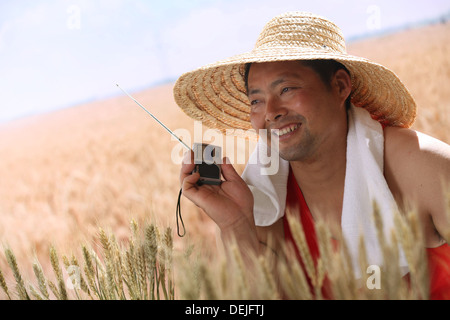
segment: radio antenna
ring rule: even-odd
[[[156,121],[183,145],[185,147],[189,150],[193,150],[188,146],[177,136],[167,127],[158,119],[143,106],[134,98],[117,84],[115,85],[120,89],[130,98],[137,104],[148,114]]]

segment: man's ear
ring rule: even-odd
[[[352,88],[351,78],[347,71],[343,69],[339,69],[335,74],[333,78],[333,86],[337,91],[337,93],[342,100],[343,103],[347,99],[351,92]]]

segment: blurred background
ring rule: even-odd
[[[194,122],[179,109],[172,98],[173,83],[182,73],[229,56],[251,50],[265,23],[278,14],[292,10],[310,11],[327,17],[341,28],[347,40],[347,51],[351,54],[368,58],[393,70],[410,90],[418,105],[418,116],[413,128],[450,143],[450,88],[450,0],[353,0],[290,1],[286,0],[190,0],[145,1],[141,0],[20,0],[0,2],[0,266],[10,283],[15,283],[1,249],[6,246],[12,247],[24,275],[33,276],[32,263],[37,257],[45,271],[51,268],[48,258],[49,246],[53,244],[62,252],[78,255],[82,244],[96,244],[99,227],[113,232],[119,241],[126,241],[130,233],[130,219],[141,223],[149,222],[176,230],[175,210],[179,189],[179,164],[172,162],[171,153],[178,144],[160,127],[116,87],[115,82],[131,93],[172,130],[183,129],[192,135]],[[175,249],[180,252],[193,243],[206,254],[215,248],[215,227],[202,211],[182,197],[182,210],[187,232],[186,238],[174,238]],[[244,165],[236,165],[237,170],[242,171]]]
[[[113,83],[118,82],[125,88],[132,91],[147,88],[153,85],[173,81],[182,73],[205,64],[239,53],[251,50],[263,25],[275,15],[292,10],[310,11],[324,16],[335,22],[342,30],[348,42],[354,40],[448,18],[450,13],[450,2],[445,0],[362,0],[358,1],[338,0],[304,1],[280,0],[201,0],[183,1],[179,0],[159,1],[127,0],[19,0],[21,1],[0,1],[0,122],[120,94]]]

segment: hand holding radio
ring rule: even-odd
[[[253,195],[245,182],[235,170],[233,166],[224,158],[221,165],[221,173],[224,179],[219,185],[205,184],[199,185],[200,174],[194,171],[195,166],[194,159],[194,152],[188,151],[185,155],[182,165],[180,175],[180,182],[182,186],[182,194],[203,210],[218,226],[222,232],[222,236],[229,231],[236,232],[245,231],[250,233],[252,228],[255,228],[253,214]]]

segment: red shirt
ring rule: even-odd
[[[450,245],[447,243],[435,248],[427,248],[428,263],[428,267],[430,274],[430,299],[437,300],[450,300]]]
[[[430,275],[430,299],[450,299],[450,247],[447,243],[435,248],[427,248],[428,263],[428,267]],[[316,264],[320,254],[319,248],[314,226],[314,221],[303,195],[299,187],[291,170],[288,177],[286,207],[295,208],[299,208],[299,215],[305,235],[306,241],[315,264]],[[283,219],[285,234],[285,241],[292,244],[296,250],[297,258],[300,262],[304,270],[312,293],[313,293],[313,287],[310,279],[307,274],[300,256],[298,249],[295,244],[286,216]],[[332,297],[330,288],[330,284],[326,278],[322,290],[323,298],[328,299]]]
[[[292,208],[298,208],[299,214],[305,237],[309,250],[316,267],[317,265],[317,261],[320,255],[319,248],[314,225],[314,221],[303,195],[291,170],[289,172],[287,190],[286,206]],[[285,237],[285,241],[292,244],[295,250],[297,258],[299,261],[304,271],[311,293],[314,297],[314,289],[311,280],[306,271],[298,249],[293,238],[288,222],[285,215],[283,219]],[[329,280],[325,277],[322,289],[322,297],[325,299],[331,299],[331,290]]]

